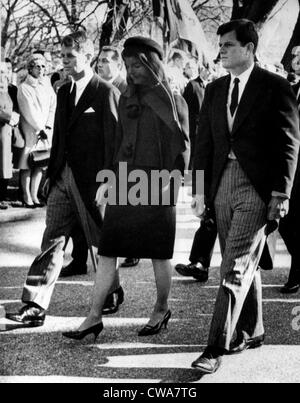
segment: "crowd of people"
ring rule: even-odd
[[[205,173],[204,195],[198,192],[197,175],[193,175],[193,210],[200,220],[200,227],[195,236],[189,264],[177,264],[176,269],[181,275],[193,277],[201,282],[208,280],[211,257],[217,236],[220,242],[222,257],[220,272],[221,281],[207,347],[192,366],[205,374],[214,373],[220,367],[223,355],[240,353],[247,349],[261,347],[265,337],[262,315],[262,292],[260,268],[270,269],[272,259],[266,260],[268,245],[266,240],[278,228],[292,257],[291,275],[282,292],[297,292],[300,287],[300,268],[298,252],[299,213],[297,207],[299,183],[299,83],[292,88],[282,67],[262,68],[256,57],[258,35],[254,24],[247,20],[236,20],[219,27],[220,53],[213,70],[199,65],[195,59],[175,50],[167,67],[162,48],[152,39],[141,37],[128,38],[122,50],[112,47],[104,47],[93,70],[94,45],[83,30],[65,36],[61,45],[62,70],[49,78],[45,73],[46,59],[40,52],[33,54],[27,61],[27,75],[16,89],[10,90],[7,62],[1,64],[0,145],[1,206],[6,209],[7,185],[12,175],[12,132],[16,131],[25,140],[14,166],[19,169],[22,206],[35,209],[44,205],[38,197],[41,179],[46,168],[43,194],[47,204],[45,230],[40,254],[30,267],[22,295],[23,306],[18,312],[6,314],[8,319],[29,326],[43,326],[58,276],[82,275],[87,273],[87,258],[89,249],[96,273],[91,310],[78,329],[64,333],[65,337],[78,340],[92,334],[97,338],[103,330],[103,315],[116,313],[125,297],[116,260],[125,257],[124,266],[134,266],[142,259],[152,259],[157,291],[157,299],[146,326],[139,330],[139,336],[145,337],[157,334],[167,325],[172,315],[169,305],[169,297],[172,284],[172,266],[176,229],[176,190],[165,205],[165,193],[180,187],[183,179],[174,180],[173,171],[183,174],[188,168]],[[129,175],[142,172],[149,185],[153,172],[169,172],[168,181],[155,188],[148,186],[148,203],[130,203],[135,182],[126,183],[126,203],[121,202],[124,177],[122,168],[125,162]],[[63,269],[64,252],[69,238],[73,238],[73,262]],[[102,178],[97,184],[99,172],[115,173],[115,185]],[[113,185],[116,190],[115,202],[106,199]],[[39,143],[48,144],[48,148],[37,149]],[[158,203],[151,202],[157,196]]]

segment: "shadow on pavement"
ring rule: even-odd
[[[16,330],[24,328],[29,328],[33,326],[26,325],[22,323],[9,324],[5,323],[6,324],[0,324],[0,333],[13,331]]]

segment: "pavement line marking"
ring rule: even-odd
[[[263,299],[263,302],[268,303],[291,303],[295,304],[296,303],[300,304],[300,299]]]
[[[177,229],[191,229],[195,230],[199,228],[199,223],[188,223],[190,224],[182,223],[177,223],[176,226]]]
[[[181,353],[159,354],[130,355],[120,356],[115,356],[105,357],[108,362],[104,364],[100,364],[95,367],[102,368],[132,368],[149,369],[153,368],[158,369],[166,368],[187,369],[191,369],[191,363],[199,357],[199,352],[191,352],[189,353]]]
[[[205,345],[198,345],[190,344],[192,345],[169,344],[171,345],[165,344],[155,344],[131,343],[127,343],[111,344],[105,343],[107,344],[93,345],[90,346],[101,350],[110,350],[112,349],[117,350],[138,349],[152,349],[185,348],[204,348],[207,346]]]
[[[6,335],[10,333],[15,334],[33,334],[58,333],[66,331],[73,330],[79,327],[82,322],[84,321],[85,317],[63,317],[47,316],[45,322],[44,326],[36,328],[17,328],[13,330],[7,332],[5,326],[9,324],[16,324],[16,323],[4,318],[0,320],[0,329],[1,333]],[[104,328],[124,328],[137,327],[143,326],[149,322],[149,318],[104,318],[103,322],[104,324]],[[170,322],[174,324],[179,323],[189,323],[194,320],[194,318],[186,319],[177,319],[173,318]],[[200,314],[196,316],[199,318],[207,316]]]
[[[206,286],[200,283],[199,281],[199,287],[200,285],[201,289],[219,289],[220,287],[219,285],[213,286]],[[263,288],[282,288],[282,285],[263,285]],[[192,281],[194,280],[192,277],[188,277],[190,278],[185,278],[187,282],[187,280]],[[179,281],[181,279],[178,277],[174,277],[171,279],[175,280],[174,279]],[[196,281],[195,279],[195,283],[197,283],[197,280]]]
[[[82,383],[112,384],[116,383],[125,384],[144,383],[142,384],[153,383],[160,383],[161,379],[137,379],[99,378],[80,377],[58,376],[0,376],[0,383],[21,383],[25,384],[38,383],[57,383],[55,384],[75,383],[75,384],[79,383],[84,384]]]
[[[89,287],[94,285],[94,282],[92,281],[57,281],[58,282],[55,284],[61,285],[80,285],[84,286]]]
[[[80,285],[88,287],[94,285],[94,282],[86,281],[65,281],[67,282],[62,281],[58,281],[57,284],[66,285]],[[172,280],[179,281],[193,281],[197,282],[197,280],[192,277],[180,277],[174,276],[173,275]],[[19,286],[11,287],[0,286],[0,289],[6,290],[21,289],[23,288],[23,286]],[[212,286],[206,286],[199,283],[202,289],[218,289],[220,285]],[[264,287],[262,288],[282,288],[282,285],[278,285],[266,284],[262,286]],[[153,284],[153,281],[148,280],[150,281],[137,281],[136,284]],[[215,277],[212,278],[215,279]]]
[[[187,281],[196,283],[198,281],[192,277],[177,277],[176,276],[172,277],[173,282],[174,281],[183,282],[187,282]]]
[[[296,303],[300,305],[300,299],[288,299],[262,299],[263,303],[289,303],[294,304]],[[217,300],[213,299],[206,299],[207,302],[214,302]]]
[[[247,379],[253,373],[257,375],[257,371],[261,370],[263,366],[264,371],[271,371],[273,375],[279,367],[283,368],[287,366],[291,368],[294,373],[296,378],[300,376],[297,367],[300,369],[300,363],[299,359],[300,347],[299,345],[292,346],[266,345],[261,348],[245,352],[241,357],[224,356],[224,363],[220,371],[227,374],[226,378],[235,379],[231,372],[234,369]],[[109,361],[97,367],[108,368],[145,368],[162,369],[166,368],[179,369],[191,369],[191,362],[199,356],[199,353],[188,352],[181,353],[130,355],[110,356],[105,358]],[[247,374],[245,377],[245,362],[247,362]],[[282,376],[279,370],[278,378]],[[275,365],[270,366],[270,362]],[[291,362],[297,366],[292,366]]]
[[[0,305],[3,304],[8,304],[19,303],[22,301],[18,300],[0,300]]]

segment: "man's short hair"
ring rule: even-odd
[[[94,47],[93,43],[88,37],[85,31],[81,30],[82,31],[77,31],[68,35],[64,37],[62,41],[62,45],[76,49],[76,51],[81,52],[87,54],[94,55]]]
[[[116,47],[112,46],[103,46],[101,50],[101,54],[103,52],[113,52],[114,54],[113,59],[118,62],[120,62],[122,59],[120,50]]]
[[[236,19],[238,20],[233,20],[220,26],[217,32],[218,35],[222,36],[230,32],[234,31],[236,34],[237,40],[244,46],[250,43],[254,43],[254,52],[255,54],[258,46],[259,37],[255,25],[252,21],[245,19]]]

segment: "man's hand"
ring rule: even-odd
[[[43,187],[42,192],[45,199],[47,199],[49,195],[50,189],[50,180],[49,178],[47,179],[46,180]]]
[[[12,113],[10,123],[9,121],[10,126],[14,126],[13,127],[18,125],[20,119],[20,115],[14,111]]]
[[[269,221],[278,220],[285,217],[288,214],[289,210],[289,199],[279,196],[273,196],[269,204],[268,209],[268,217],[267,217]]]
[[[97,206],[98,207],[103,206],[105,203],[105,195],[109,187],[107,183],[100,185],[99,189],[98,190],[96,195],[95,202]]]
[[[195,196],[194,196],[191,206],[193,213],[196,217],[201,218],[205,210],[205,199],[204,195],[197,195]]]
[[[105,200],[105,196],[109,187],[107,183],[101,185],[100,186],[97,192],[95,202],[98,208],[103,221],[104,219],[106,207]]]

